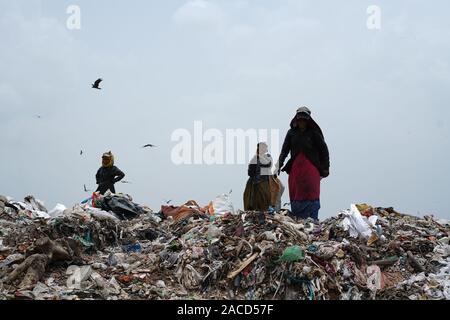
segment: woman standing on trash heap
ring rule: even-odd
[[[96,175],[96,181],[99,186],[96,191],[103,195],[109,190],[113,193],[115,193],[115,189],[114,184],[122,180],[126,176],[123,172],[114,165],[114,156],[110,151],[103,154],[102,159],[102,167],[98,171]]]
[[[311,111],[306,107],[302,107],[297,110],[296,116],[291,122],[291,128],[288,132],[285,139],[276,168],[278,174],[282,171],[286,172],[289,176],[289,189],[291,204],[292,215],[298,218],[303,219],[312,218],[317,221],[320,207],[320,180],[329,176],[329,169],[330,165],[328,148],[321,129],[311,117]],[[285,160],[290,152],[290,159],[284,168],[281,170]]]
[[[244,210],[249,211],[268,211],[271,204],[271,193],[269,179],[271,175],[271,170],[273,163],[272,158],[268,152],[268,147],[266,143],[262,142],[257,144],[257,150],[256,154],[252,159],[248,167],[248,174],[249,176],[244,193]]]

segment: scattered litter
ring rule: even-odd
[[[303,300],[434,299],[450,299],[450,226],[447,221],[437,220],[433,216],[416,217],[396,212],[393,208],[381,208],[368,205],[351,205],[350,209],[319,223],[309,220],[293,220],[286,209],[276,213],[234,211],[230,202],[223,197],[202,208],[193,200],[179,206],[162,206],[161,212],[154,212],[147,207],[134,203],[130,196],[108,194],[103,197],[96,196],[70,209],[59,204],[48,213],[41,201],[29,196],[22,203],[0,196],[0,299],[70,300],[81,299],[123,300],[174,299],[298,299]]]

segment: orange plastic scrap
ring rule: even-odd
[[[370,205],[366,204],[357,204],[356,206],[360,213],[364,216],[369,217],[373,215],[374,215],[374,210]]]
[[[133,276],[129,275],[122,275],[118,277],[118,280],[123,283],[127,284],[131,282],[132,282],[133,278]]]
[[[171,217],[176,221],[182,219],[190,214],[199,212],[203,213],[207,213],[208,211],[208,206],[203,208],[198,205],[194,200],[190,200],[183,205],[178,207],[172,206],[167,206],[165,205],[161,206],[161,210],[163,214],[167,217]]]

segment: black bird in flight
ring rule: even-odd
[[[147,144],[142,147],[143,148],[150,148],[148,147],[153,148],[157,146],[151,144]]]
[[[167,200],[169,201],[164,200],[167,205],[171,203],[173,201],[171,200]]]
[[[81,150],[80,153],[80,155],[83,155],[83,150]]]
[[[92,190],[88,190],[86,187],[86,185],[84,185],[84,190],[85,192],[89,192]]]
[[[41,115],[36,115],[37,118],[41,119]]]
[[[92,88],[95,89],[101,90],[100,86],[99,88],[100,83],[104,80],[100,78],[98,79],[93,83],[95,84],[92,84]]]

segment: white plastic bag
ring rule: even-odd
[[[60,204],[57,204],[53,210],[52,210],[47,214],[49,214],[51,218],[55,218],[63,215],[65,210],[67,209],[64,205]]]
[[[223,194],[214,199],[212,203],[213,210],[212,214],[224,215],[227,213],[235,214],[234,208],[229,194]]]
[[[104,211],[98,208],[91,207],[87,207],[86,206],[85,211],[95,218],[100,220],[105,219],[109,219],[117,221],[120,219],[112,213]]]
[[[378,220],[378,216],[374,215],[373,215],[369,217],[368,220],[370,224],[372,227],[376,228],[376,223]]]
[[[66,271],[66,274],[71,276],[67,279],[67,280],[66,284],[69,289],[81,289],[82,285],[82,283],[89,279],[89,278],[92,273],[92,269],[90,266],[86,266],[78,267],[80,266],[70,265]]]
[[[371,227],[369,225],[363,218],[356,206],[352,203],[350,211],[343,212],[346,217],[342,222],[344,230],[349,230],[351,237],[355,238],[360,235],[366,239],[370,237],[372,233]]]
[[[23,210],[25,210],[25,212],[30,219],[38,219],[36,218],[50,219],[50,215],[46,212],[34,209],[33,205],[29,204],[31,203],[21,202],[12,202],[12,204],[19,208]]]

